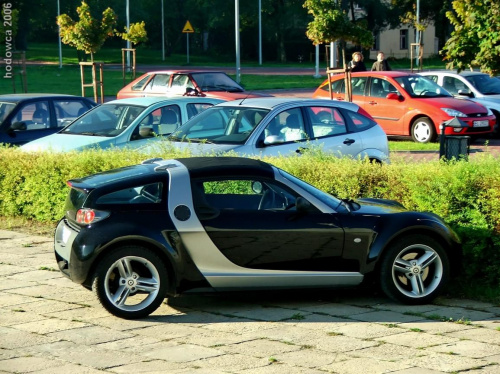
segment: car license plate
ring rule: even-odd
[[[488,121],[486,120],[481,120],[479,121],[473,121],[473,127],[488,127],[489,125]]]

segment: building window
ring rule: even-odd
[[[405,30],[400,30],[400,48],[401,50],[405,50],[408,49],[408,29],[403,29]]]

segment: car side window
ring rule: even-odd
[[[158,92],[166,92],[168,88],[169,78],[170,80],[170,75],[166,74],[156,74],[151,80],[148,84],[145,89],[145,91]]]
[[[188,115],[188,119],[189,119],[200,113],[205,110],[212,106],[213,106],[213,104],[207,103],[188,103],[186,106],[187,111]]]
[[[163,183],[160,182],[124,189],[103,195],[96,200],[96,204],[101,205],[133,204],[158,204],[162,202],[162,197]]]
[[[369,77],[353,77],[351,81],[352,89],[352,94],[355,95],[364,95],[365,93],[365,89],[368,78]]]
[[[138,91],[142,90],[147,81],[149,80],[150,76],[151,75],[146,75],[145,77],[141,79],[135,84],[131,87],[131,90],[134,91]]]
[[[460,80],[454,77],[445,76],[443,79],[443,88],[444,88],[449,92],[454,95],[458,95],[458,91],[461,90],[468,90],[468,87]]]
[[[75,119],[85,113],[89,109],[87,105],[83,101],[75,100],[55,100],[53,101],[56,114],[57,127],[64,127],[70,123]]]
[[[312,133],[313,138],[317,138],[327,136],[331,136],[345,134],[347,131],[345,120],[339,110],[335,108],[325,107],[309,107],[306,111],[312,126],[313,134]]]
[[[377,125],[377,123],[369,118],[356,112],[351,111],[347,110],[346,112],[345,110],[346,115],[350,118],[352,123],[354,126],[354,128],[351,128],[351,131],[356,132],[362,131]]]
[[[14,130],[21,131],[25,131],[45,129],[51,127],[51,119],[48,101],[41,101],[34,103],[29,103],[24,105],[13,118],[11,126]]]
[[[375,97],[385,98],[388,94],[392,92],[394,93],[398,93],[396,87],[387,81],[383,79],[377,78],[372,78],[371,84],[370,87],[370,96]]]
[[[168,135],[175,131],[181,125],[181,117],[179,105],[167,105],[151,112],[141,121],[131,138],[131,140],[137,140],[148,137]]]
[[[290,110],[284,111],[280,113],[270,122],[265,131],[265,136],[276,136],[283,142],[306,140],[308,137],[305,131],[304,122],[300,108],[296,108]]]
[[[193,193],[193,203],[198,214],[205,212],[218,212],[222,210],[290,210],[294,209],[296,196],[275,182],[261,180],[223,179],[225,180],[207,181],[194,181],[192,185]]]

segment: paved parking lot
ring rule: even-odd
[[[500,306],[466,300],[441,298],[433,305],[411,307],[397,304],[363,290],[308,292],[291,292],[275,294],[242,293],[227,295],[188,295],[168,300],[149,318],[136,321],[119,320],[104,311],[90,292],[64,278],[57,270],[52,251],[52,238],[0,230],[0,350],[0,373],[194,373],[198,374],[225,373],[258,374],[263,373],[327,373],[352,374],[367,373],[428,374],[437,373],[498,374],[500,370]]]

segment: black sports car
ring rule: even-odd
[[[265,162],[239,157],[197,157],[167,160],[155,159],[134,165],[69,181],[70,190],[65,207],[66,215],[59,223],[55,235],[55,254],[61,271],[72,280],[94,290],[103,306],[114,315],[128,319],[145,317],[159,307],[165,297],[196,289],[227,290],[351,286],[359,285],[368,275],[375,275],[385,293],[391,298],[410,304],[427,303],[438,294],[451,276],[451,270],[459,268],[460,248],[456,234],[435,214],[409,211],[395,201],[374,199],[340,200]]]

